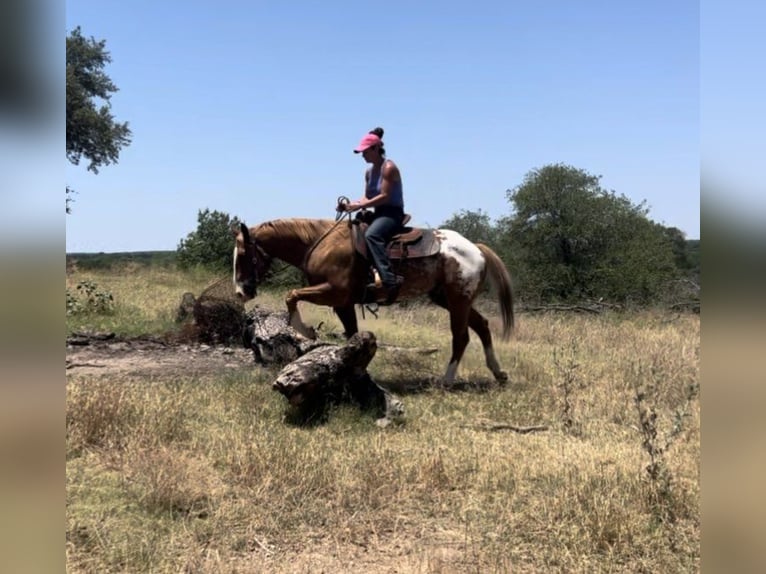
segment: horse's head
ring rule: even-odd
[[[249,301],[257,295],[257,286],[264,277],[270,262],[269,257],[256,242],[255,237],[251,235],[250,230],[244,223],[240,223],[239,227],[232,230],[235,237],[235,245],[233,257],[233,278],[235,291],[238,297],[244,301]]]

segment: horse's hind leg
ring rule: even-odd
[[[469,341],[468,328],[468,315],[465,310],[469,308],[469,302],[461,306],[454,302],[450,304],[443,288],[439,287],[428,293],[432,302],[443,308],[448,310],[450,314],[450,325],[452,333],[452,355],[442,382],[445,387],[451,385],[454,381],[459,363],[463,355]]]
[[[505,382],[509,379],[507,373],[501,369],[494,352],[491,333],[487,320],[477,311],[471,307],[468,314],[467,322],[468,326],[478,335],[482,343],[485,355],[485,360],[486,364],[498,382]],[[446,295],[442,289],[437,289],[428,294],[431,300],[436,304],[444,308],[449,310]],[[455,354],[454,331],[453,332],[453,359],[451,359],[445,379],[449,378],[450,372]],[[454,380],[454,370],[452,373],[452,380]],[[458,363],[454,363],[455,371]],[[468,340],[466,331],[466,346]]]
[[[506,382],[508,379],[508,374],[501,369],[494,352],[491,333],[487,319],[472,307],[469,314],[468,323],[470,327],[479,337],[482,343],[484,351],[486,365],[491,371],[498,382]]]
[[[468,325],[468,304],[464,305],[451,305],[448,309],[450,313],[450,324],[452,335],[452,354],[442,383],[446,386],[451,385],[454,381],[459,363],[469,342]]]

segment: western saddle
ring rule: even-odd
[[[391,261],[425,257],[429,257],[438,254],[440,242],[433,229],[414,228],[406,225],[411,219],[410,214],[404,214],[401,230],[393,236],[387,245],[386,250],[387,255]],[[351,221],[353,242],[356,250],[362,257],[369,260],[365,238],[365,233],[371,219],[371,212],[361,212]]]

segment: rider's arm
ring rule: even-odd
[[[372,198],[368,198],[364,197],[358,201],[350,204],[348,211],[353,211],[359,209],[368,209],[380,205],[384,205],[389,203],[390,199],[392,184],[400,178],[400,174],[397,166],[392,161],[387,161],[383,167],[382,174],[381,190],[379,194]],[[365,175],[366,183],[369,178],[369,171]]]

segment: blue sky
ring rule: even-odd
[[[765,51],[763,25],[766,20],[766,3],[755,0],[739,0],[731,2],[705,0],[702,4],[701,19],[701,53],[700,88],[701,96],[701,160],[703,168],[704,191],[703,195],[706,214],[721,218],[734,232],[740,232],[747,228],[756,232],[761,238],[766,225],[766,191],[763,180],[764,146],[763,141],[766,130],[766,116],[764,112],[765,90],[762,55]]]
[[[437,226],[462,209],[484,211],[494,218],[512,213],[505,191],[520,184],[528,171],[561,161],[602,177],[602,185],[639,202],[646,199],[653,220],[682,229],[690,239],[700,237],[699,3],[691,0],[624,2],[591,1],[507,2],[252,2],[113,2],[71,0],[66,5],[66,31],[81,25],[83,34],[106,40],[113,59],[107,71],[120,89],[111,102],[116,119],[130,122],[134,142],[123,150],[118,164],[105,167],[97,176],[67,164],[66,183],[78,190],[71,215],[66,218],[67,252],[105,252],[172,249],[195,228],[199,209],[221,210],[252,224],[279,217],[332,217],[337,196],[361,196],[365,163],[351,151],[363,134],[377,125],[384,127],[387,153],[402,169],[406,208],[415,224]]]

